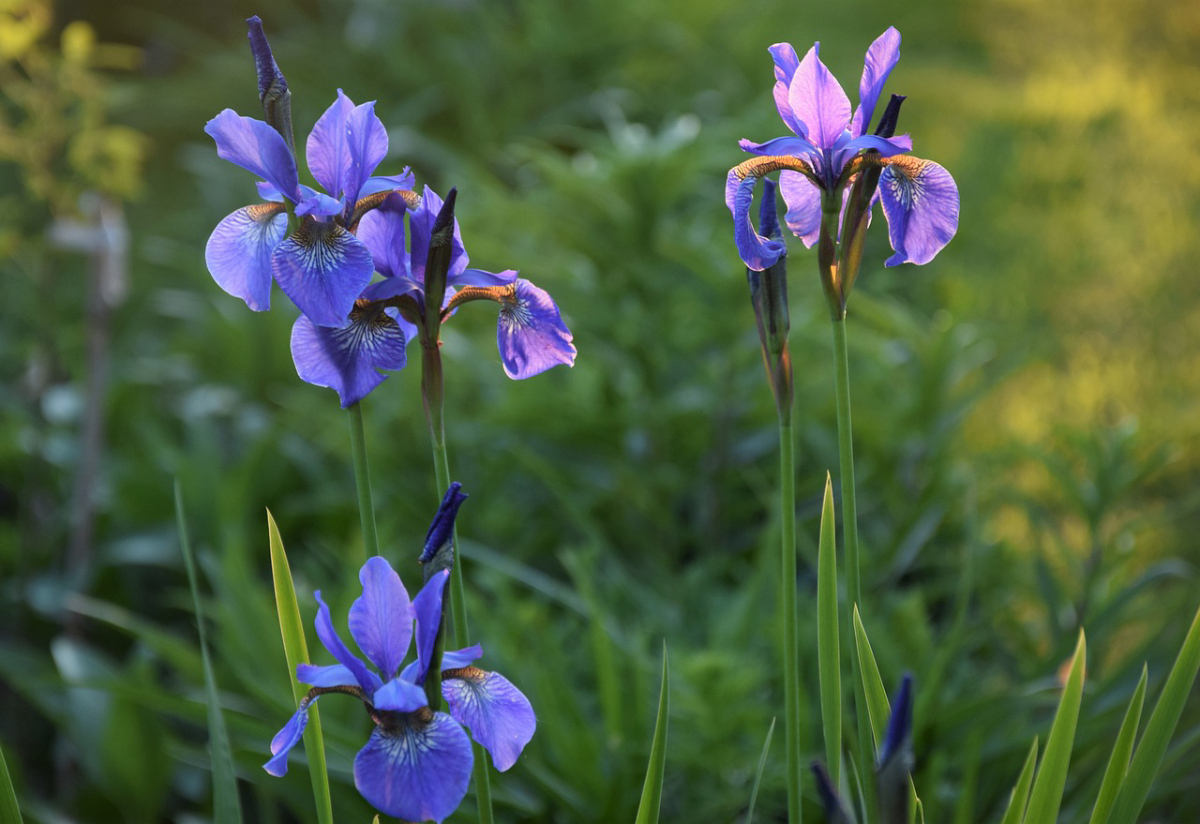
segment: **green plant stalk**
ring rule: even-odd
[[[364,548],[366,555],[370,557],[379,555],[377,531],[371,489],[369,469],[367,459],[363,419],[360,403],[356,402],[347,409],[350,432],[352,457],[357,493]]]
[[[422,385],[427,421],[430,432],[438,494],[442,495],[449,489],[451,478],[445,436],[442,367],[438,342],[434,340],[429,346],[422,339]],[[455,525],[452,534],[454,557],[450,580],[450,606],[455,643],[460,650],[467,647],[469,643],[461,549]],[[474,755],[473,766],[479,821],[483,824],[493,824],[494,820],[491,797],[487,753],[478,742],[472,741]],[[436,649],[433,658],[440,669],[441,649]],[[438,647],[444,643],[439,632]]]
[[[796,582],[797,570],[795,536],[796,529],[794,439],[790,404],[779,413],[781,492],[781,598],[783,630],[784,665],[785,740],[787,779],[788,821],[792,824],[799,824],[802,820],[800,785],[800,704],[798,670],[799,663]]]
[[[840,482],[842,506],[843,535],[847,578],[848,594],[852,604],[861,605],[861,587],[853,456],[850,390],[846,330],[846,320],[832,320],[835,363],[835,383]]]
[[[839,458],[839,477],[842,502],[842,525],[849,611],[860,609],[862,600],[857,524],[857,513],[854,475],[850,391],[845,314],[840,318],[831,318],[835,362],[835,388]],[[871,744],[870,726],[859,715],[866,711],[867,705],[860,675],[858,656],[851,650],[851,679],[853,687],[860,776],[874,777],[874,749]],[[874,794],[873,777],[863,780],[863,796],[868,810],[874,809]]]
[[[826,751],[826,763],[830,781],[835,788],[840,786],[840,775],[842,719],[842,689],[840,677],[840,654],[836,559],[836,526],[830,476],[827,472],[818,541],[817,624],[819,676],[822,722]]]

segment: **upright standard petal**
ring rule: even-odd
[[[206,124],[204,131],[215,139],[218,151],[218,156],[261,177],[286,197],[298,202],[298,174],[295,160],[284,139],[277,131],[265,122],[237,115],[232,109],[225,109]]]
[[[802,137],[807,137],[809,126],[796,116],[789,101],[790,84],[799,64],[799,60],[793,47],[787,43],[780,43],[770,46],[769,51],[774,61],[776,82],[773,88],[773,96],[781,118],[793,133]]]
[[[374,112],[375,102],[371,101],[353,108],[347,119],[347,146],[349,157],[343,192],[351,209],[360,196],[363,186],[388,152],[388,137],[386,129]]]
[[[531,740],[536,728],[536,719],[530,702],[514,685],[498,673],[481,671],[473,666],[463,669],[446,671],[442,685],[443,695],[447,701],[452,716],[470,729],[472,737],[489,751],[498,770],[505,771],[514,764],[525,746]]]
[[[335,223],[307,218],[296,232],[282,242],[272,255],[272,271],[281,288],[313,323],[322,326],[343,327],[357,298],[370,281],[374,269],[370,252],[360,240]]]
[[[959,212],[959,196],[956,184],[949,172],[934,162],[909,156],[895,158],[882,172],[878,192],[889,227],[889,237],[895,253],[884,262],[887,267],[905,263],[926,264],[952,239],[957,229]]]
[[[368,559],[360,571],[359,577],[364,593],[352,605],[349,615],[349,626],[352,637],[367,657],[380,671],[385,683],[394,677],[408,652],[412,636],[412,616],[410,599],[399,576],[384,558],[377,556]],[[399,350],[403,355],[403,344]]]
[[[253,311],[266,311],[270,306],[271,274],[271,256],[274,250],[284,239],[287,229],[287,217],[280,203],[264,203],[244,207],[230,214],[217,225],[206,244],[205,253],[206,265],[217,284],[226,292],[242,299]]]
[[[808,126],[807,139],[822,149],[830,149],[850,124],[851,112],[850,101],[838,82],[819,59],[819,42],[809,50],[795,71],[789,90],[789,103],[796,117]]]
[[[425,268],[433,226],[444,204],[444,200],[429,187],[425,186],[420,206],[411,213],[410,222],[411,237],[410,244],[411,276],[423,285],[425,281]],[[447,272],[447,284],[451,283],[462,274],[467,267],[469,260],[462,241],[459,223],[455,218],[450,263]]]
[[[353,102],[339,89],[335,100],[316,122],[306,141],[306,157],[309,169],[315,179],[328,193],[336,198],[342,194],[345,182],[349,174],[350,160],[347,121],[354,108]]]
[[[436,638],[442,615],[442,607],[444,588],[451,571],[447,569],[433,574],[413,600],[413,611],[416,622],[417,669],[412,680],[419,685],[423,684],[430,664]]]
[[[387,726],[376,727],[366,746],[357,754],[354,765],[355,784],[361,794],[382,813],[407,821],[442,821],[456,810],[466,793],[474,760],[469,739],[457,722],[444,713],[431,714],[426,710],[391,717]]]
[[[301,700],[302,701],[293,715],[281,730],[273,737],[270,747],[273,757],[264,765],[264,769],[270,774],[277,777],[283,777],[287,771],[287,761],[290,750],[300,742],[308,722],[308,708],[317,698]]]
[[[291,340],[291,349],[298,376],[308,383],[337,390],[343,409],[358,402],[387,378],[377,370],[398,370],[406,365],[406,337],[398,322],[380,307],[369,305],[352,310],[347,325],[337,329],[317,325],[302,315],[294,324]],[[409,641],[406,637],[404,643],[405,652]],[[369,657],[373,654],[363,646]],[[371,659],[383,669],[378,660]],[[399,636],[392,641],[400,643]]]
[[[739,255],[747,267],[756,271],[762,271],[775,263],[785,253],[785,247],[782,241],[768,239],[758,234],[753,225],[750,214],[754,188],[759,178],[751,176],[740,177],[736,168],[727,175],[726,202],[732,213],[735,229],[735,241]]]
[[[573,336],[563,322],[557,306],[546,292],[525,279],[518,279],[501,297],[497,334],[498,347],[506,374],[512,379],[525,379],[560,364],[573,366],[577,352],[572,342]]]
[[[868,129],[879,97],[890,73],[898,61],[901,36],[894,27],[890,27],[873,42],[866,53],[863,72],[859,88],[860,104],[854,113],[851,123],[851,134],[856,137],[863,135]]]
[[[372,695],[382,684],[378,676],[369,670],[364,663],[348,649],[333,627],[328,607],[321,597],[320,592],[316,591],[314,596],[319,606],[318,614],[315,622],[318,638],[334,658],[349,670],[359,685],[368,695]]]

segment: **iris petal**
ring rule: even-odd
[[[348,325],[337,329],[317,325],[302,315],[294,324],[291,340],[291,349],[298,376],[308,383],[333,389],[338,393],[343,409],[358,402],[387,378],[378,369],[397,370],[406,365],[406,337],[398,322],[381,309],[352,310]],[[374,656],[384,654],[381,648],[368,649],[354,631],[352,611],[352,632],[363,649],[382,670],[389,672]],[[391,643],[401,644],[400,636],[391,637]],[[406,652],[410,635],[402,641]]]
[[[310,700],[306,699],[301,701],[300,705],[293,715],[285,725],[273,738],[270,747],[273,757],[264,765],[264,769],[270,774],[277,777],[283,777],[287,771],[287,760],[291,749],[295,747],[301,740],[308,721],[308,708],[317,698]]]
[[[305,220],[297,231],[278,246],[272,256],[272,271],[281,288],[313,323],[323,326],[343,327],[356,299],[370,280],[374,270],[370,251],[360,240],[335,223],[321,222],[311,219]]]
[[[427,697],[423,688],[410,681],[397,678],[387,682],[373,695],[373,705],[378,709],[406,712],[412,712],[427,705]]]
[[[576,349],[572,342],[573,336],[563,322],[557,306],[546,292],[525,279],[517,279],[510,295],[502,298],[497,329],[498,347],[506,374],[513,379],[525,379],[560,364],[573,366],[576,356]]]
[[[369,670],[364,663],[348,649],[333,627],[328,606],[322,599],[319,591],[315,591],[314,596],[318,603],[319,608],[315,624],[319,640],[336,660],[349,670],[358,684],[368,695],[372,695],[382,684],[378,676]]]
[[[907,263],[927,264],[952,238],[957,231],[959,211],[959,196],[956,184],[949,172],[934,162],[904,155],[896,159],[882,171],[880,180],[879,195],[889,227],[889,237],[895,253],[884,262],[887,267]]]
[[[274,250],[284,239],[287,229],[287,217],[280,206],[273,204],[255,204],[237,210],[222,220],[212,232],[205,249],[206,264],[215,281],[226,292],[242,299],[254,311],[269,310],[271,283],[271,256]]]
[[[751,177],[740,179],[732,169],[727,177],[726,202],[732,212],[735,228],[735,241],[740,257],[748,268],[757,271],[762,271],[775,263],[785,252],[783,241],[769,240],[758,234],[751,222],[750,209],[757,178]]]
[[[395,675],[408,652],[412,635],[412,618],[410,600],[399,576],[384,558],[377,556],[368,559],[360,571],[359,577],[364,593],[352,605],[349,615],[349,629],[357,644],[371,662],[381,671],[384,681],[388,681]],[[403,361],[404,345],[399,341],[399,353]]]
[[[868,130],[876,104],[891,71],[898,61],[901,36],[894,27],[890,27],[873,42],[866,53],[863,72],[859,87],[860,105],[854,113],[851,123],[851,133],[858,137]]]
[[[430,664],[437,633],[441,620],[444,588],[450,572],[446,569],[432,575],[413,601],[413,611],[416,622],[416,633],[418,665],[412,681],[417,684],[423,684]]]
[[[344,194],[351,206],[360,196],[363,185],[386,155],[388,148],[388,138],[386,130],[374,111],[375,101],[356,106],[350,113],[346,121],[347,131],[348,164],[344,181]]]
[[[499,273],[492,273],[484,270],[472,268],[466,268],[454,278],[452,285],[457,287],[466,286],[478,286],[485,287],[509,285],[517,279],[517,270],[505,270]]]
[[[340,686],[355,686],[358,681],[348,668],[340,664],[324,666],[315,666],[310,664],[302,663],[297,666],[296,677],[299,682],[313,686],[323,687]]]
[[[297,201],[298,174],[294,158],[282,136],[273,128],[264,122],[237,115],[232,109],[225,109],[205,125],[204,131],[215,139],[219,157],[256,174],[293,201]]]
[[[358,753],[354,765],[355,785],[364,798],[384,814],[408,821],[441,821],[456,811],[467,791],[473,759],[469,738],[456,721],[444,713],[436,713],[430,721],[422,722],[414,714],[401,719],[393,729],[376,728],[365,747]]]
[[[808,51],[796,70],[789,88],[789,102],[796,117],[808,125],[807,138],[818,147],[824,149],[831,148],[849,125],[851,114],[850,101],[838,82],[819,59],[819,42]]]
[[[410,214],[411,243],[410,265],[412,278],[423,284],[425,268],[433,225],[444,204],[443,199],[429,187],[425,186],[420,206]],[[451,257],[447,273],[447,283],[453,283],[467,267],[469,260],[461,239],[460,227],[457,218],[454,222]]]
[[[357,236],[372,252],[375,270],[388,277],[411,277],[406,246],[405,216],[408,207],[398,195],[391,195],[384,199],[383,203],[363,216],[358,225]]]
[[[316,122],[306,141],[306,157],[310,172],[326,191],[335,197],[342,195],[349,172],[350,159],[348,147],[347,120],[354,107],[353,102],[339,89],[335,100]]]
[[[745,139],[739,140],[739,145],[744,151],[758,155],[772,156],[777,155],[790,155],[805,159],[813,160],[821,156],[820,150],[809,141],[801,137],[783,137],[773,139],[760,144]]]
[[[359,199],[382,191],[395,190],[411,191],[415,184],[415,176],[407,166],[401,174],[392,176],[371,176],[363,184],[359,192]]]
[[[512,683],[499,674],[470,668],[465,675],[450,677],[443,681],[442,688],[452,716],[470,729],[472,737],[489,751],[498,770],[505,771],[514,764],[525,746],[531,740],[536,728],[536,719],[529,701]]]
[[[807,178],[798,173],[785,170],[780,173],[780,190],[788,207],[785,219],[786,224],[793,233],[801,238],[806,247],[811,248],[818,239],[822,214],[820,190]]]
[[[792,131],[799,136],[807,138],[808,126],[796,116],[789,101],[789,89],[792,79],[799,64],[799,60],[793,47],[787,43],[773,44],[769,49],[775,64],[775,72],[776,82],[773,88],[773,95],[780,116]]]

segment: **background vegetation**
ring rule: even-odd
[[[203,265],[203,243],[220,217],[255,198],[247,174],[218,159],[202,125],[223,108],[259,110],[243,19],[259,13],[291,87],[300,138],[341,87],[357,102],[374,99],[392,138],[387,173],[411,164],[422,184],[459,188],[458,215],[475,266],[517,269],[553,293],[576,337],[578,364],[517,385],[502,376],[490,320],[468,309],[445,330],[452,473],[473,496],[461,515],[474,628],[492,666],[521,686],[539,712],[540,730],[515,769],[496,784],[502,821],[561,822],[631,821],[645,768],[664,637],[672,659],[672,696],[664,821],[740,821],[768,726],[780,710],[775,644],[774,417],[722,192],[724,171],[743,158],[735,140],[783,133],[771,100],[770,43],[822,41],[822,57],[853,95],[866,45],[890,24],[905,38],[888,90],[909,95],[900,121],[921,154],[952,170],[963,196],[960,234],[930,267],[888,269],[880,224],[849,308],[867,627],[888,684],[915,672],[917,780],[930,822],[996,821],[1034,734],[1045,734],[1078,625],[1087,625],[1091,664],[1062,821],[1086,821],[1116,729],[1145,659],[1153,701],[1197,604],[1200,353],[1200,166],[1193,162],[1200,112],[1200,5],[1096,0],[800,4],[775,0],[578,0],[154,3],[5,0],[0,25],[4,69],[0,129],[0,371],[0,741],[30,821],[198,821],[211,806],[200,658],[173,517],[172,479],[180,480],[204,580],[217,673],[249,821],[311,821],[306,769],[273,780],[260,770],[269,739],[293,708],[271,597],[264,510],[270,506],[286,541],[306,616],[315,586],[348,607],[361,552],[346,429],[333,393],[298,381],[287,346],[294,310],[278,292],[274,311],[256,315],[214,286]],[[802,610],[815,614],[815,524],[826,470],[837,465],[829,333],[812,256],[793,242],[790,264],[800,452]],[[437,501],[415,370],[395,374],[365,402],[382,541],[407,574]],[[1144,820],[1200,820],[1200,705],[1192,696]],[[127,284],[62,244],[63,221],[98,207],[80,194],[100,191],[129,225]],[[370,820],[348,771],[366,732],[357,708],[328,701],[324,717],[339,821]],[[782,759],[769,759],[757,820],[783,820]],[[818,756],[814,631],[804,633],[812,711],[803,742]]]

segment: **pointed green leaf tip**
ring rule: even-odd
[[[836,555],[836,530],[831,480],[827,471],[819,535],[818,564],[818,598],[817,621],[820,694],[826,763],[830,781],[835,788],[839,786],[840,749],[842,733],[841,724],[840,637],[838,609]]]
[[[1016,783],[1011,793],[1008,807],[1000,824],[1022,824],[1035,769],[1038,750],[1038,738],[1035,737],[1026,760]]]
[[[215,677],[208,649],[204,619],[202,614],[195,560],[191,550],[184,509],[181,486],[176,479],[174,489],[177,526],[196,618],[203,670],[213,786],[214,817],[221,822],[242,822],[242,816],[237,787],[236,772],[227,731],[221,710]]]
[[[1171,737],[1178,722],[1200,667],[1200,612],[1198,610],[1158,701],[1147,724],[1146,729],[1134,755],[1108,824],[1134,824],[1144,804],[1154,778],[1161,764]]]
[[[1144,665],[1139,681],[1129,705],[1112,752],[1089,824],[1105,824],[1108,818],[1126,776],[1143,707],[1148,675],[1148,668]]]
[[[267,515],[271,563],[277,609],[288,669],[288,680],[292,687],[294,701],[298,704],[306,692],[295,678],[297,664],[309,661],[304,632],[286,553],[276,524],[269,510]],[[303,734],[305,750],[309,763],[318,821],[322,824],[333,824],[332,805],[327,773],[322,733],[318,708],[314,705],[308,710],[310,720]]]
[[[1056,821],[1066,780],[1083,691],[1086,667],[1086,643],[1084,634],[1081,630],[1068,677],[1047,742],[1045,754],[1037,773],[1025,819],[1030,824]]]
[[[663,653],[663,668],[659,703],[647,772],[636,818],[634,824],[658,824],[664,779],[668,716],[669,677],[666,645],[664,640]]]

